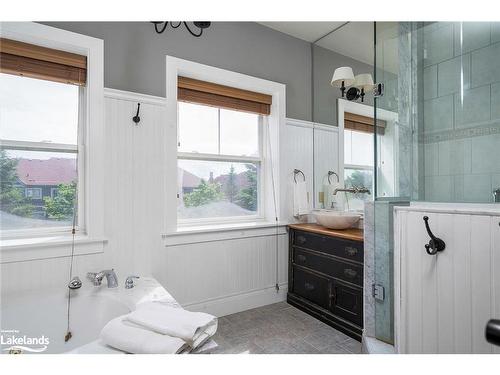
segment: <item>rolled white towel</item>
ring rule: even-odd
[[[195,348],[202,344],[216,332],[217,326],[217,318],[209,314],[198,312],[190,312],[186,310],[169,306],[157,301],[140,304],[136,310],[125,316],[126,320],[161,334],[179,338],[185,341],[191,348]]]
[[[125,317],[121,316],[108,322],[101,332],[100,337],[105,344],[128,353],[139,354],[177,354],[189,349],[188,345],[181,339],[176,337],[160,334],[144,328],[124,319]]]

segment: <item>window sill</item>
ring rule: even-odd
[[[67,235],[58,236],[8,239],[0,240],[0,263],[7,263],[32,260],[53,258],[58,257],[69,257],[71,254],[72,237]],[[75,246],[74,255],[81,255],[101,253],[104,252],[104,246],[107,240],[103,238],[91,238],[87,236],[75,236]]]
[[[166,247],[170,246],[209,242],[244,238],[268,236],[279,234],[286,234],[286,228],[287,223],[283,222],[279,222],[277,226],[275,222],[259,221],[254,222],[248,222],[227,224],[192,226],[180,227],[174,232],[167,233],[162,235]]]

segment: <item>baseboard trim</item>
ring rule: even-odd
[[[219,298],[208,301],[183,305],[187,310],[205,312],[220,317],[271,304],[285,301],[288,289],[287,283],[282,283],[278,292],[272,287],[240,294]]]

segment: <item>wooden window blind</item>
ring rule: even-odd
[[[373,133],[375,128],[374,125],[374,119],[369,117],[355,114],[348,112],[344,112],[344,128],[347,129],[364,132]],[[384,135],[386,126],[386,121],[382,120],[377,120],[377,134]]]
[[[266,115],[270,114],[272,99],[271,95],[264,94],[240,89],[185,77],[178,76],[178,100],[181,101],[194,103],[223,108]]]
[[[72,84],[82,86],[86,85],[87,67],[87,57],[85,56],[13,40],[0,38],[0,72],[10,74],[23,76],[51,81]]]

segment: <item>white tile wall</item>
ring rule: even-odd
[[[500,135],[496,134],[500,128],[500,48],[500,23],[476,22],[436,23],[426,26],[423,33],[425,51],[423,80],[424,104],[424,133],[432,138],[439,133],[441,141],[432,140],[424,145],[425,153],[424,175],[426,180],[425,185],[425,200],[438,200],[453,194],[446,201],[473,202],[492,202],[492,189],[500,186],[494,175],[500,174]],[[453,47],[453,55],[450,54],[450,42]],[[488,129],[487,133],[474,129]]]

